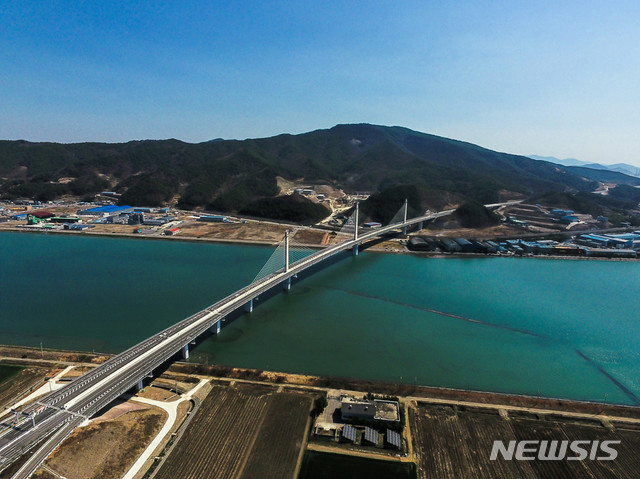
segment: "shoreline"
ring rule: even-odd
[[[495,405],[541,409],[557,413],[564,412],[590,414],[596,418],[602,415],[611,415],[640,421],[640,406],[634,405],[528,395],[524,394],[495,392],[470,389],[460,389],[436,386],[417,385],[332,376],[321,376],[244,368],[221,365],[208,365],[178,361],[173,361],[166,371],[173,374],[211,377],[217,380],[259,382],[313,389],[331,390],[335,389],[410,397],[426,403],[430,401],[473,402],[479,405]],[[40,358],[41,350],[34,347],[7,345],[0,345],[0,364],[37,365],[76,364],[80,366],[96,366],[116,355],[111,354],[51,349],[43,349],[46,359]]]
[[[0,228],[0,234],[5,233],[56,234],[65,235],[101,237],[108,238],[120,238],[141,240],[170,241],[201,243],[256,246],[277,246],[280,242],[267,240],[253,240],[226,238],[209,238],[162,235],[153,236],[128,233],[112,233],[63,230],[44,230],[13,227]],[[361,250],[374,253],[393,254],[409,254],[425,258],[445,259],[460,258],[473,259],[488,258],[540,259],[563,260],[588,261],[633,262],[640,262],[640,258],[619,258],[574,256],[540,255],[513,255],[466,253],[451,253],[435,252],[404,250],[394,250],[374,247]],[[318,244],[304,244],[304,246],[313,249],[321,249],[327,246]]]

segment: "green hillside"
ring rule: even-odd
[[[423,192],[444,192],[460,198],[486,203],[500,200],[505,193],[525,197],[549,191],[592,191],[598,183],[555,164],[493,151],[472,144],[417,132],[405,128],[353,123],[297,135],[281,135],[269,138],[242,140],[218,140],[196,144],[191,144],[176,140],[148,140],[116,144],[94,143],[65,144],[0,141],[0,194],[4,199],[27,198],[50,200],[69,193],[84,197],[108,188],[123,194],[122,201],[135,205],[154,205],[167,203],[177,198],[180,206],[191,209],[200,207],[218,211],[241,211],[259,199],[277,196],[276,175],[292,180],[302,178],[309,183],[328,183],[350,191],[380,191],[399,185],[414,184]]]

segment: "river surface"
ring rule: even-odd
[[[289,293],[257,301],[255,311],[226,324],[221,333],[198,344],[191,358],[233,366],[449,387],[630,404],[640,403],[640,263],[512,258],[440,259],[409,255],[363,253],[332,265],[295,284]],[[46,234],[1,233],[0,238],[0,343],[66,349],[118,352],[250,283],[270,255],[273,249],[261,247]]]

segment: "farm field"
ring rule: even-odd
[[[32,387],[34,388],[44,381],[45,376],[50,370],[50,368],[35,366],[18,366],[0,363],[0,406],[8,406],[14,401],[17,400],[19,395],[26,392]],[[0,414],[2,414],[2,408],[0,407]]]
[[[204,400],[190,424],[154,477],[158,479],[193,479],[205,477],[276,478],[294,477],[306,433],[313,399],[311,395],[289,392],[278,392],[270,387],[240,384],[233,386],[215,386]]]
[[[530,478],[598,478],[602,477],[635,478],[640,467],[640,457],[637,453],[640,443],[640,430],[617,428],[611,431],[598,423],[575,423],[559,418],[540,419],[534,416],[516,416],[504,418],[496,412],[487,410],[461,411],[448,406],[422,405],[410,411],[411,426],[414,432],[414,445],[418,462],[418,478],[456,478],[465,477],[484,478],[507,477]],[[616,446],[618,457],[615,461],[597,461],[593,460],[575,461],[560,460],[552,461],[506,461],[501,456],[493,462],[489,458],[494,440],[501,440],[506,443],[511,440],[621,440],[620,444]]]
[[[414,463],[403,463],[395,461],[386,461],[353,456],[315,451],[306,451],[304,458],[299,479],[321,479],[325,478],[338,479],[350,479],[364,477],[371,479],[412,479],[416,477],[415,467]]]

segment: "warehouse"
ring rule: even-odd
[[[475,251],[475,247],[471,242],[464,238],[458,238],[454,240],[458,245],[459,247],[459,251],[465,253],[474,253]]]
[[[458,252],[460,251],[460,247],[458,243],[455,241],[451,239],[445,238],[441,238],[438,242],[439,247],[444,251],[451,253]]]
[[[218,215],[202,215],[199,217],[199,221],[210,222],[227,222],[229,221],[226,216]]]

